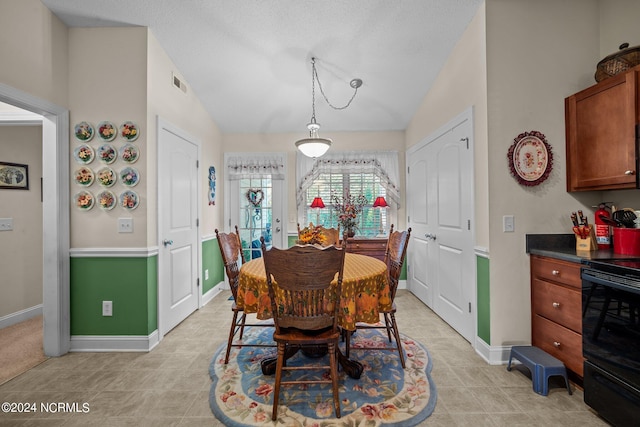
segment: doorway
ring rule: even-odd
[[[70,346],[69,251],[69,196],[68,192],[69,174],[69,114],[68,110],[37,97],[0,83],[0,101],[42,116],[43,188],[42,208],[44,213],[43,218],[43,293],[44,353],[48,356],[59,356],[68,352]]]
[[[407,255],[408,264],[407,285],[409,289],[467,340],[473,344],[475,335],[475,297],[476,293],[474,240],[473,147],[472,141],[473,133],[472,112],[470,108],[421,142],[407,151],[407,201],[408,223],[413,229]]]

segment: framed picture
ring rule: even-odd
[[[4,162],[0,162],[0,189],[15,189],[28,190],[29,188],[28,173],[28,165]]]

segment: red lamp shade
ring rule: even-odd
[[[388,207],[388,205],[384,197],[382,196],[378,196],[374,202],[373,207],[376,208],[384,208]]]
[[[325,208],[325,205],[321,197],[315,197],[310,206],[310,208]]]

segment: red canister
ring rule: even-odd
[[[614,227],[613,239],[614,253],[618,254],[633,255],[640,256],[640,228],[624,228]]]

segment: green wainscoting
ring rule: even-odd
[[[477,260],[477,315],[478,337],[482,339],[487,344],[491,345],[490,330],[490,294],[489,263],[489,259],[481,256],[476,256]]]
[[[213,238],[202,242],[202,270],[201,274],[202,284],[202,293],[203,295],[220,283],[224,281],[224,265],[217,239]],[[209,273],[209,277],[206,280],[206,269]]]
[[[157,256],[149,257],[72,257],[70,261],[70,335],[91,335],[95,336],[106,335],[148,335],[157,329]],[[113,316],[102,316],[102,301],[113,301]]]

